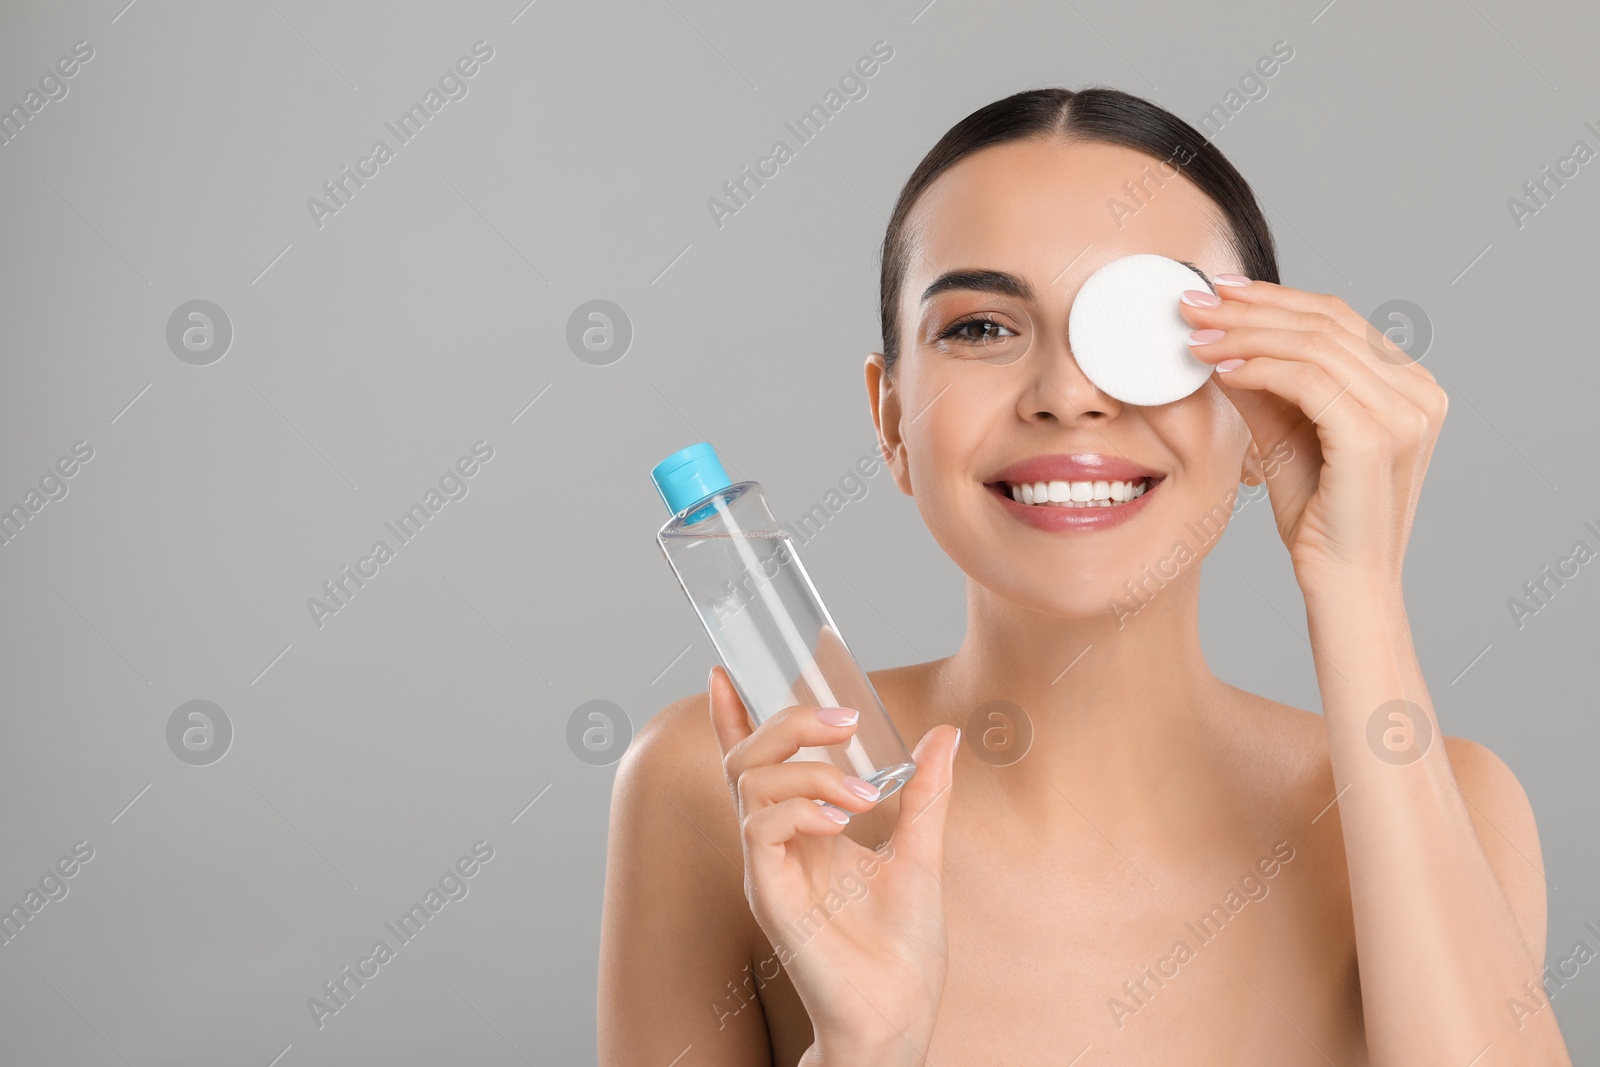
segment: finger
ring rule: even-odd
[[[1316,367],[1348,389],[1351,398],[1381,418],[1396,421],[1403,420],[1414,406],[1370,367],[1364,364],[1328,333],[1267,327],[1243,326],[1227,330],[1218,340],[1197,342],[1191,334],[1191,350],[1197,359],[1214,365],[1229,359],[1250,359],[1263,357],[1302,362]],[[1317,408],[1305,413],[1314,420]]]
[[[724,756],[740,742],[753,732],[749,714],[724,668],[717,664],[711,668],[708,678],[708,694],[713,728],[720,750]]]
[[[1247,327],[1282,328],[1326,335],[1338,342],[1340,352],[1349,354],[1348,366],[1365,368],[1377,379],[1398,392],[1403,400],[1431,415],[1442,419],[1444,403],[1437,395],[1442,392],[1428,372],[1409,373],[1399,367],[1395,353],[1405,353],[1335,297],[1322,297],[1336,305],[1313,310],[1276,304],[1226,300],[1213,307],[1196,306],[1180,299],[1179,307],[1184,319],[1199,328],[1213,328],[1227,331]],[[1279,287],[1282,292],[1300,293]]]
[[[953,790],[953,763],[958,751],[961,729],[945,724],[926,732],[911,756],[918,770],[899,792],[901,800],[895,829],[891,838],[897,855],[905,855],[936,875],[942,870],[944,829]]]
[[[1219,383],[1227,389],[1270,391],[1294,404],[1318,429],[1318,436],[1327,447],[1369,450],[1380,441],[1381,426],[1376,417],[1353,397],[1355,390],[1313,363],[1265,356],[1248,358],[1236,369],[1218,374]]]
[[[1226,303],[1282,308],[1291,312],[1320,314],[1334,320],[1357,336],[1364,338],[1367,332],[1360,326],[1371,325],[1341,298],[1335,295],[1314,292],[1260,280],[1250,280],[1246,285],[1217,284],[1216,293]]]
[[[1314,292],[1259,280],[1247,280],[1247,284],[1241,285],[1218,282],[1215,288],[1226,304],[1273,306],[1296,312],[1321,314],[1337,322],[1358,339],[1363,356],[1381,373],[1394,379],[1398,387],[1405,388],[1400,383],[1434,383],[1433,375],[1413,359],[1367,319],[1354,310],[1345,300],[1335,295]]]
[[[737,786],[742,812],[751,813],[796,797],[823,800],[856,814],[872,809],[878,797],[878,790],[862,779],[846,774],[830,764],[811,760],[752,767],[739,774]]]
[[[1362,401],[1405,434],[1416,436],[1419,441],[1436,435],[1448,409],[1448,397],[1428,372],[1408,373],[1398,368],[1392,356],[1376,356],[1375,342],[1395,351],[1402,351],[1337,298],[1278,286],[1277,291],[1286,295],[1284,304],[1224,300],[1216,307],[1202,307],[1187,303],[1188,299],[1203,299],[1210,294],[1197,294],[1178,303],[1184,319],[1200,328],[1221,329],[1229,333],[1246,328],[1275,328],[1295,330],[1332,339],[1336,344],[1311,342],[1312,356],[1323,355],[1350,377],[1364,371],[1370,380],[1396,392],[1397,402],[1373,401],[1382,389],[1361,392]],[[1304,297],[1327,302],[1317,310],[1306,310]],[[1218,290],[1226,294],[1231,287],[1224,285]],[[1351,331],[1367,331],[1364,338]]]
[[[1363,342],[1346,323],[1320,310],[1306,310],[1275,304],[1224,300],[1214,306],[1199,306],[1190,303],[1191,293],[1186,293],[1178,306],[1183,317],[1198,330],[1212,329],[1232,333],[1246,329],[1287,331],[1302,334],[1300,349],[1264,353],[1275,355],[1295,355],[1342,368],[1348,378],[1364,369],[1371,383],[1399,390],[1402,377],[1387,376],[1378,364],[1363,357]],[[1193,298],[1203,300],[1212,294],[1193,291]],[[1204,352],[1196,351],[1197,358],[1206,359]]]
[[[777,764],[789,759],[803,747],[819,747],[844,743],[853,736],[859,721],[859,714],[852,709],[820,708],[814,705],[794,705],[783,709],[733,745],[724,755],[724,767],[730,784],[736,783],[741,774],[752,767]],[[833,723],[822,717],[836,715],[845,713],[856,716],[844,724]]]
[[[742,818],[741,830],[751,880],[759,885],[773,886],[782,874],[781,867],[786,857],[786,845],[800,835],[831,836],[838,834],[848,823],[848,819],[840,813],[803,797],[793,797],[778,804],[766,807]]]
[[[1189,302],[1189,298],[1203,299],[1211,295],[1189,290],[1177,304],[1183,318],[1198,329],[1212,328],[1227,331],[1244,328],[1267,328],[1325,334],[1334,339],[1355,359],[1359,358],[1363,343],[1362,337],[1352,331],[1348,324],[1322,311],[1297,309],[1276,304],[1248,303],[1237,300],[1221,300],[1214,306],[1198,306]],[[1379,369],[1375,364],[1372,368],[1376,373]]]

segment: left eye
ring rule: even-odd
[[[994,320],[983,318],[973,318],[954,323],[939,335],[941,340],[956,338],[983,344],[991,344],[1008,336],[1016,336],[1015,332]],[[979,329],[979,334],[968,332],[975,327]],[[992,331],[1005,331],[1003,335]]]

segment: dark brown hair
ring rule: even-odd
[[[978,109],[949,129],[919,163],[900,193],[888,225],[880,255],[880,318],[886,373],[892,375],[899,348],[897,310],[911,237],[906,230],[905,221],[918,198],[942,173],[967,156],[991,146],[1025,139],[1055,137],[1065,143],[1097,142],[1123,146],[1168,162],[1215,203],[1235,251],[1247,277],[1276,283],[1279,279],[1273,238],[1247,182],[1219,150],[1189,124],[1152,102],[1116,89],[1097,86],[1075,91],[1057,87],[1019,92]]]

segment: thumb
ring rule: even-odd
[[[897,854],[903,854],[937,875],[942,870],[944,827],[952,795],[954,760],[958,750],[961,732],[958,727],[943,724],[928,731],[919,742],[911,756],[918,769],[899,794],[901,802],[897,822],[892,837]]]

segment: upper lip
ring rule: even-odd
[[[1145,477],[1158,482],[1163,476],[1158,472],[1141,466],[1125,458],[1094,453],[1057,453],[1034,456],[1008,466],[991,477],[988,482],[1029,483],[1059,481],[1137,481]]]

